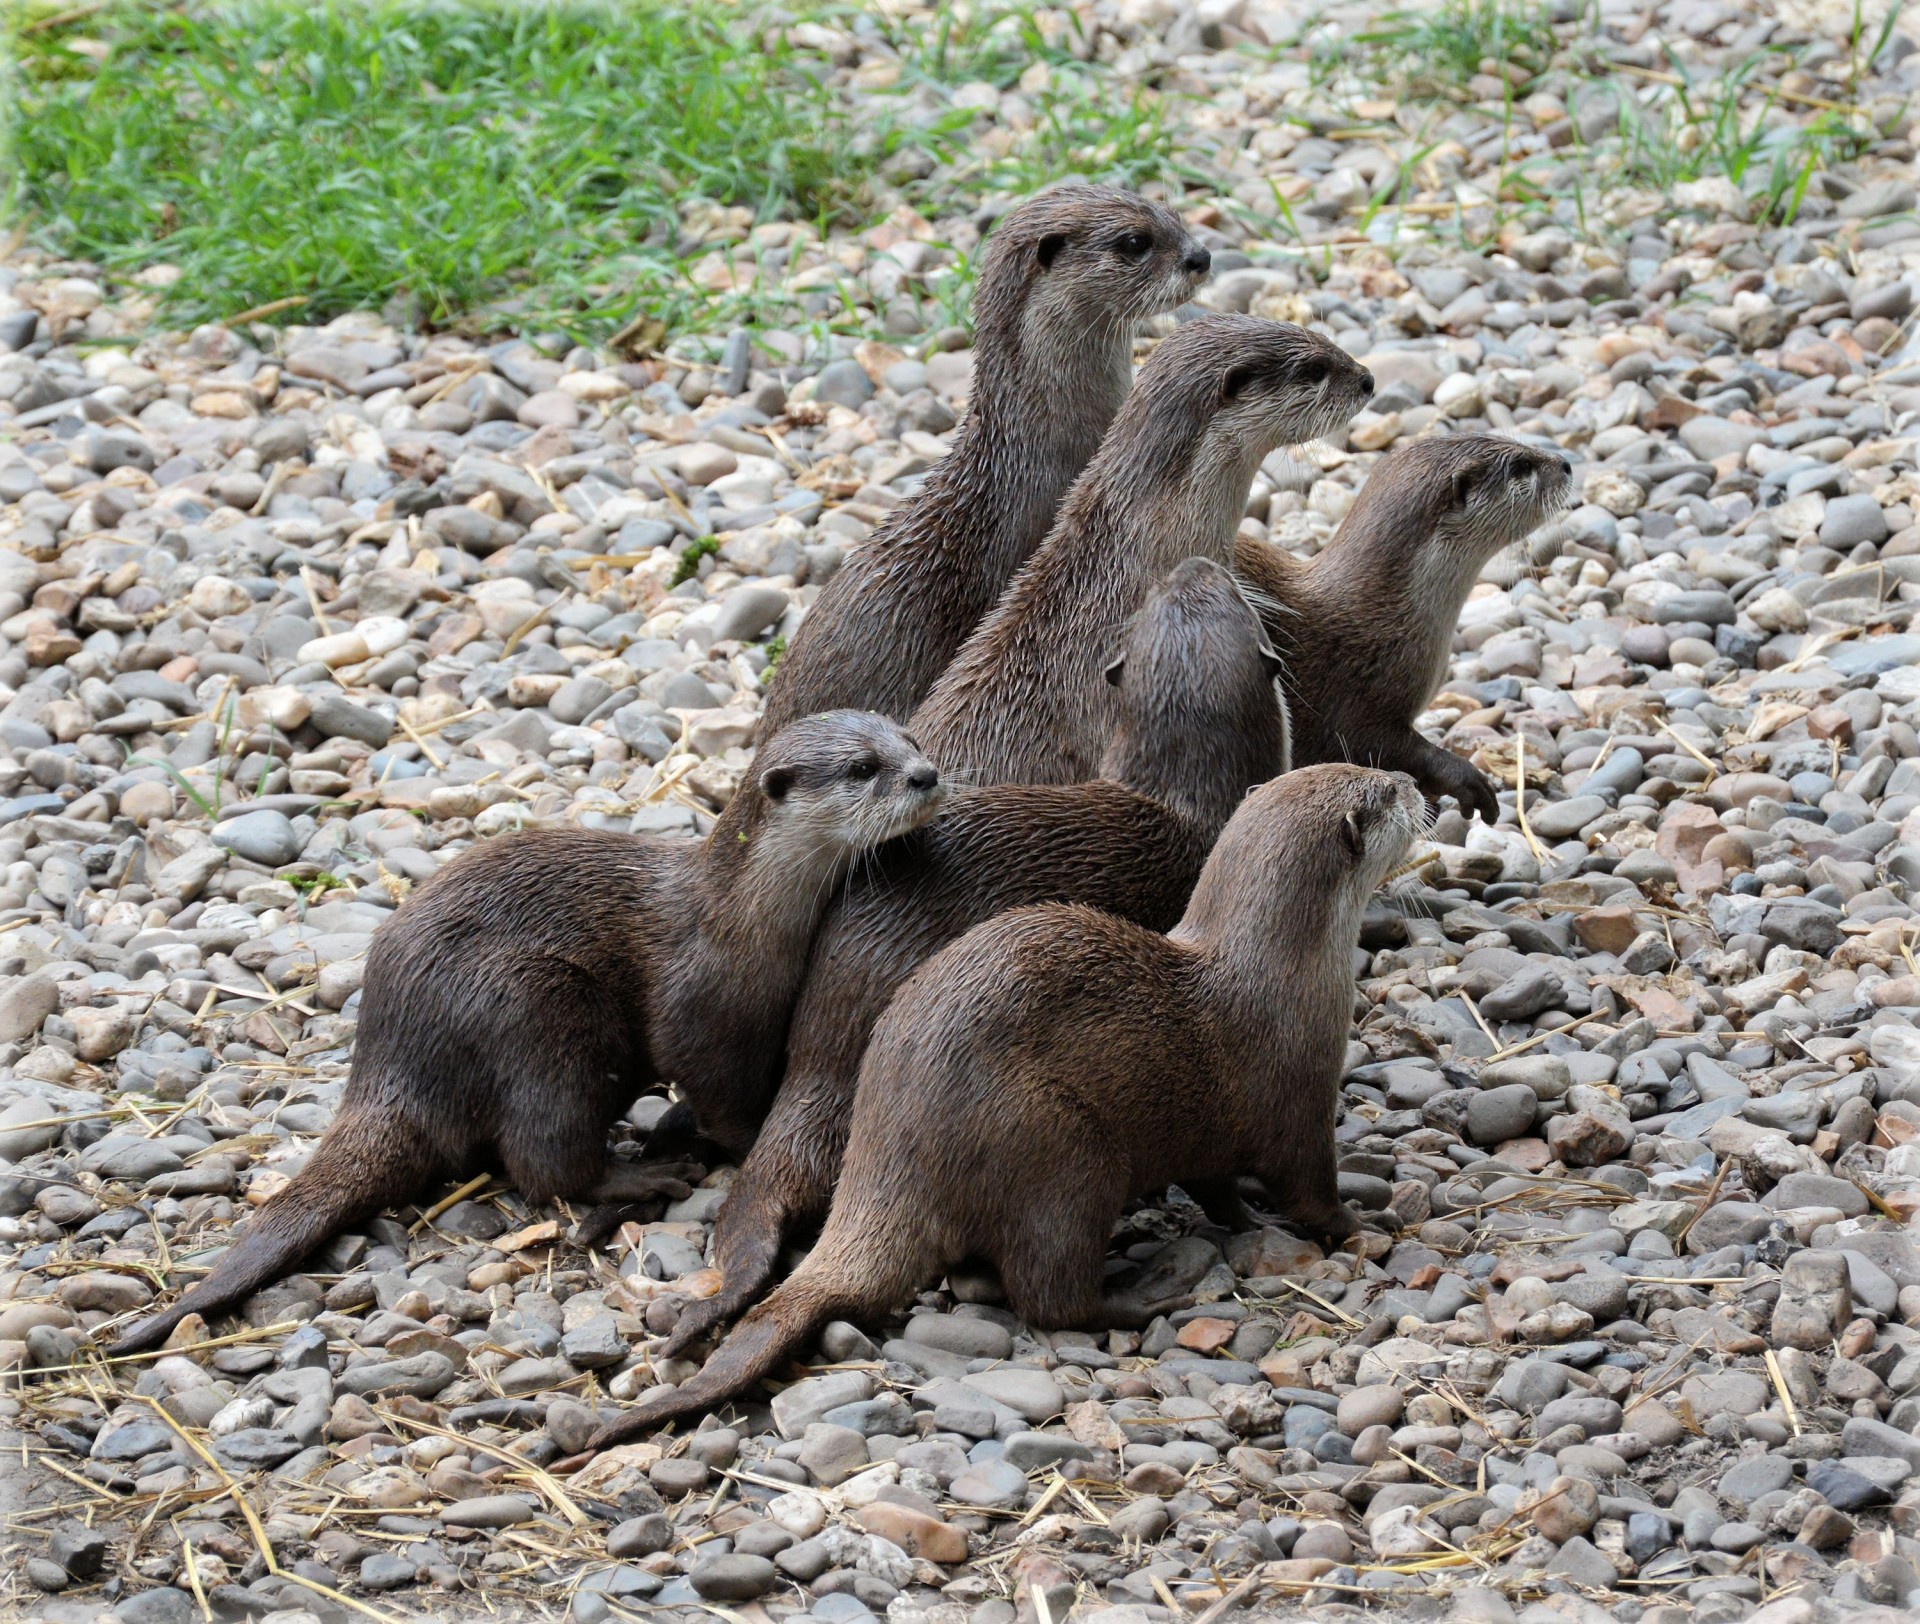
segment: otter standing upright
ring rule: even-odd
[[[848,706],[906,718],[1050,527],[1063,492],[1086,464],[1128,391],[1135,325],[1187,301],[1209,271],[1210,257],[1169,209],[1114,188],[1071,185],[1044,191],[1007,214],[986,242],[974,303],[975,375],[967,412],[950,453],[934,468],[920,494],[881,526],[821,590],[771,679],[761,726],[762,743],[801,715]]]
[[[1490,557],[1527,534],[1566,502],[1571,479],[1567,459],[1554,451],[1491,435],[1431,435],[1404,442],[1376,465],[1334,535],[1315,559],[1303,562],[1271,545],[1241,537],[1233,566],[1270,604],[1263,616],[1270,637],[1284,653],[1283,677],[1293,718],[1295,765],[1344,760],[1410,773],[1431,797],[1447,794],[1491,824],[1499,819],[1499,803],[1486,779],[1467,762],[1421,736],[1412,723],[1444,680],[1458,611]]]
[[[1107,676],[1118,686],[1119,724],[1099,779],[1072,785],[995,784],[956,792],[940,819],[880,849],[850,880],[813,954],[789,1034],[786,1074],[774,1106],[716,1220],[712,1251],[724,1278],[720,1292],[687,1308],[663,1354],[675,1353],[752,1301],[770,1279],[787,1225],[826,1210],[844,1146],[862,1054],[887,1001],[916,966],[965,930],[1011,908],[1051,901],[1079,902],[1159,930],[1175,923],[1220,830],[1249,789],[1287,769],[1287,719],[1273,687],[1278,661],[1263,640],[1258,620],[1228,572],[1208,559],[1187,559],[1143,606]]]
[[[917,826],[937,811],[941,791],[934,768],[893,722],[870,713],[836,712],[805,719],[765,750],[704,843],[576,829],[538,830],[477,846],[435,877],[373,939],[352,1070],[337,1117],[304,1169],[264,1207],[203,1283],[120,1339],[120,1352],[156,1347],[186,1315],[229,1308],[295,1264],[339,1227],[404,1199],[433,1177],[458,1173],[491,1152],[529,1199],[564,1196],[610,1203],[687,1187],[609,1154],[606,1131],[635,1098],[661,1077],[680,1083],[697,1103],[716,1075],[732,1082],[776,1067],[788,1015],[820,909],[858,852]]]
[[[1317,437],[1343,425],[1372,395],[1372,377],[1337,345],[1303,328],[1249,317],[1215,314],[1186,323],[1154,349],[1095,458],[1067,497],[1053,531],[912,716],[912,730],[943,770],[975,782],[1072,783],[1095,776],[1114,725],[1113,689],[1100,678],[1115,636],[1153,585],[1186,556],[1229,563],[1253,474],[1275,447]]]
[[[1124,1325],[1170,1305],[1111,1300],[1103,1291],[1103,1259],[1125,1200],[1181,1182],[1253,1172],[1300,1205],[1340,1209],[1332,1130],[1352,1001],[1352,962],[1365,902],[1422,827],[1423,805],[1412,779],[1362,768],[1324,765],[1294,772],[1254,791],[1226,826],[1177,929],[1164,936],[1082,906],[1055,905],[1015,910],[977,927],[922,966],[889,1005],[864,1059],[845,1168],[821,1239],[795,1273],[743,1319],[696,1375],[680,1387],[656,1389],[590,1441],[599,1450],[703,1408],[774,1372],[829,1318],[880,1316],[946,1269],[975,1257],[997,1266],[1012,1310],[1032,1326]]]

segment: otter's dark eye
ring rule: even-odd
[[[870,758],[863,758],[852,763],[847,769],[846,776],[850,779],[857,781],[870,780],[876,776],[879,770],[878,763]]]
[[[1112,244],[1114,251],[1126,258],[1137,259],[1147,254],[1152,245],[1151,237],[1145,232],[1131,232],[1118,237]]]

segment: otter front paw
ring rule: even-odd
[[[1435,789],[1440,793],[1451,795],[1467,813],[1476,813],[1490,828],[1500,821],[1501,807],[1497,794],[1485,775],[1465,761],[1453,756],[1448,765],[1435,774]]]
[[[1337,1250],[1342,1242],[1362,1232],[1363,1226],[1344,1202],[1336,1202],[1323,1207],[1290,1215],[1290,1221],[1295,1228],[1330,1252]]]

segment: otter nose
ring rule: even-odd
[[[921,791],[932,789],[938,782],[938,772],[931,762],[923,761],[910,768],[906,775],[907,782],[913,789]]]
[[[1182,262],[1184,269],[1197,276],[1207,274],[1211,266],[1211,254],[1204,246],[1194,245],[1186,252]]]

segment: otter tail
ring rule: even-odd
[[[814,1250],[784,1283],[742,1318],[694,1377],[677,1387],[657,1389],[592,1437],[587,1450],[595,1452],[658,1429],[670,1421],[708,1409],[777,1370],[827,1322],[837,1318],[870,1318],[885,1313],[907,1297],[936,1266],[915,1238],[879,1240],[858,1222],[839,1223],[840,1206]],[[870,1226],[883,1235],[902,1226],[896,1221]]]
[[[243,1300],[296,1265],[339,1228],[405,1199],[429,1174],[419,1138],[391,1117],[347,1110],[336,1120],[307,1164],[286,1187],[263,1206],[239,1241],[223,1254],[207,1278],[190,1289],[168,1310],[131,1326],[109,1350],[115,1355],[147,1351],[160,1346],[182,1320],[192,1314],[212,1315]]]

